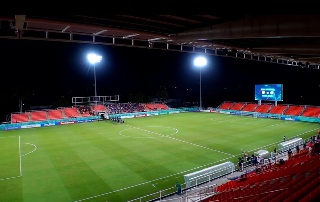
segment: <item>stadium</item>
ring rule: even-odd
[[[200,68],[200,90],[200,97],[197,92],[192,104],[187,106],[172,107],[166,100],[158,100],[151,102],[123,102],[120,94],[100,96],[97,92],[96,75],[94,71],[94,96],[73,96],[68,106],[42,109],[23,109],[23,104],[19,105],[20,112],[11,111],[9,118],[0,125],[0,185],[1,189],[0,196],[1,201],[118,201],[229,201],[318,201],[320,197],[319,174],[320,106],[307,104],[284,104],[284,95],[291,90],[281,83],[256,83],[248,93],[255,101],[239,101],[237,96],[234,101],[224,100],[216,106],[208,105],[208,101],[202,98],[202,90]],[[23,40],[23,34],[19,31],[29,32],[23,25],[20,30],[16,25],[18,40]],[[298,62],[281,62],[277,60],[277,65],[286,65],[297,66]],[[308,67],[319,66],[307,63]],[[98,65],[99,59],[91,64]],[[260,62],[273,62],[265,60]]]

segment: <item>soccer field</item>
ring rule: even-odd
[[[306,138],[316,134],[319,127],[319,123],[298,122],[210,113],[192,112],[130,119],[126,119],[124,124],[106,121],[6,131],[0,131],[0,201],[31,202],[58,202],[102,201],[117,202],[127,201],[170,188],[167,192],[173,192],[176,181],[184,182],[183,175],[227,161],[232,161],[236,164],[238,155],[243,151],[249,151],[249,154],[262,148],[270,151],[280,143],[284,135],[289,139],[295,137]],[[141,200],[144,201],[152,199],[155,195],[151,195]]]

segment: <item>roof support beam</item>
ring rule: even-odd
[[[94,35],[98,35],[107,31],[108,30],[101,30],[101,31],[94,33]]]
[[[71,27],[69,25],[65,27],[62,31],[62,34],[64,32],[69,28]]]

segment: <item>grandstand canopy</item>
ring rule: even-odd
[[[114,45],[164,49],[177,51],[196,52],[268,62],[319,69],[320,61],[320,16],[312,13],[317,7],[307,2],[303,5],[281,5],[277,2],[270,1],[262,3],[264,5],[251,4],[243,2],[229,2],[225,4],[200,0],[192,4],[184,3],[180,4],[169,1],[153,1],[147,4],[134,1],[125,1],[109,3],[98,9],[99,5],[87,5],[90,13],[77,8],[77,3],[71,10],[62,4],[52,4],[51,11],[36,9],[37,6],[26,5],[26,9],[21,9],[14,13],[0,15],[0,38],[19,38],[38,40],[49,40],[68,41],[86,43],[104,43]],[[56,6],[60,12],[51,12]]]

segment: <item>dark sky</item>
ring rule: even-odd
[[[29,110],[31,106],[37,106],[52,105],[62,98],[66,98],[71,104],[71,97],[94,96],[94,77],[93,68],[86,59],[87,54],[92,52],[102,55],[102,61],[96,65],[97,94],[103,96],[120,95],[120,102],[127,102],[135,94],[139,92],[154,98],[161,88],[166,88],[170,98],[181,98],[187,101],[199,101],[199,70],[193,64],[193,59],[199,54],[191,53],[184,53],[172,51],[127,47],[86,44],[80,44],[65,42],[31,41],[26,40],[0,39],[1,49],[1,74],[0,83],[1,89],[0,112],[0,122],[5,121],[5,117],[12,112],[19,112],[19,107],[16,92],[28,92],[29,96],[25,101],[25,110]],[[309,69],[297,67],[260,62],[207,55],[208,63],[206,68],[202,69],[202,98],[204,107],[216,107],[224,101],[241,101],[254,102],[254,84],[284,84],[283,99],[279,104],[303,104],[320,106],[320,70]]]

